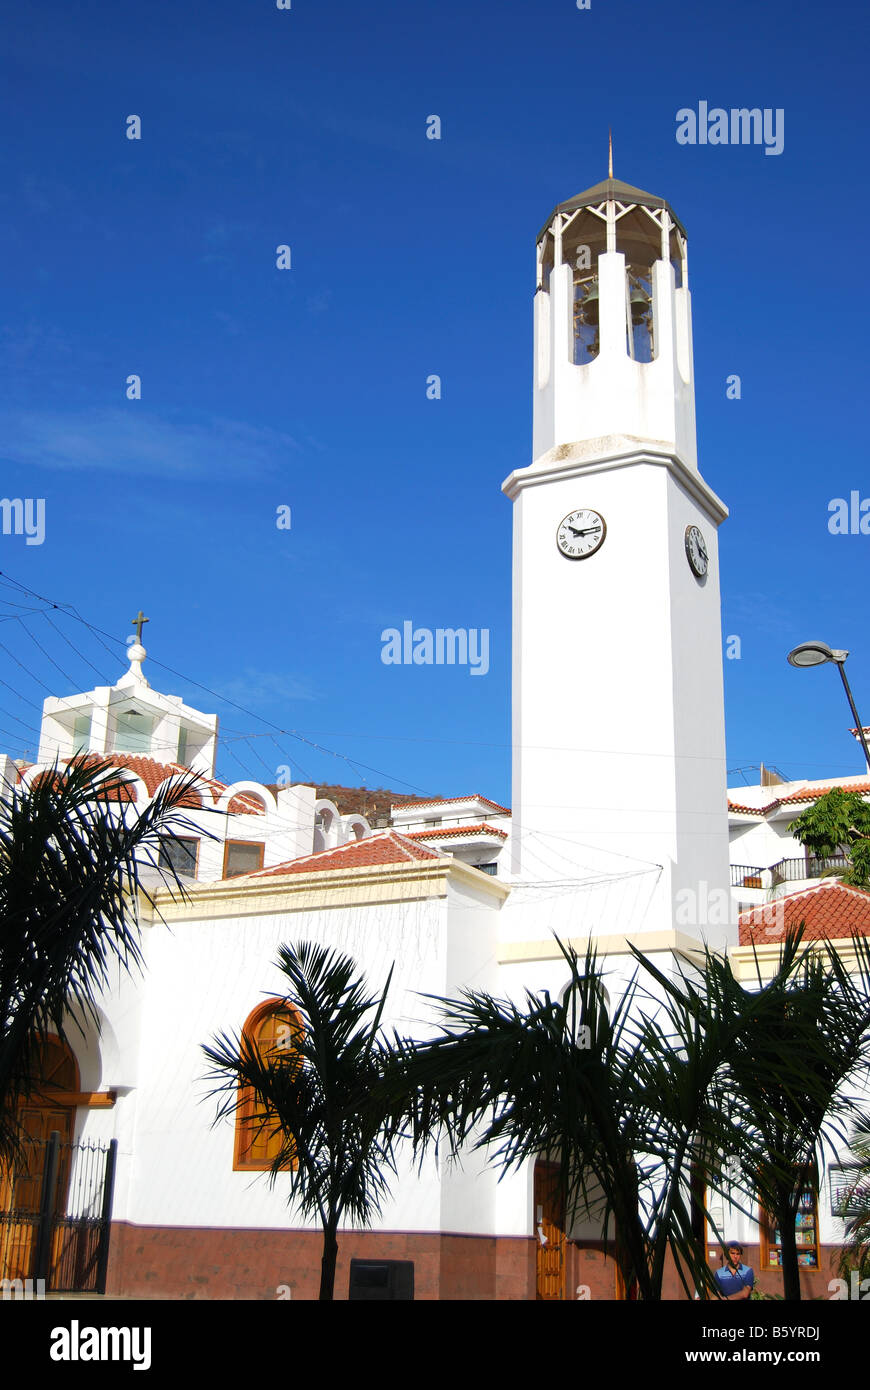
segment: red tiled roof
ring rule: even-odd
[[[161,763],[149,757],[135,754],[112,753],[106,756],[113,766],[131,771],[143,781],[150,797],[154,795],[160,785],[170,777],[177,776],[190,771],[177,763]],[[185,805],[195,809],[199,802],[194,792],[189,798],[185,798]],[[99,761],[96,755],[88,761]],[[135,788],[131,798],[135,801]]]
[[[265,815],[265,804],[253,793],[247,792],[237,794],[232,797],[227,808],[229,814],[246,814]],[[214,787],[224,788],[224,784],[212,783]],[[221,795],[219,791],[216,800]]]
[[[429,829],[405,832],[408,838],[415,839],[422,839],[443,838],[457,836],[465,836],[475,834],[486,834],[506,839],[507,831],[492,826],[484,822],[475,824],[450,827],[442,827],[434,826]]]
[[[784,805],[793,803],[818,799],[821,796],[833,790],[838,790],[846,794],[856,792],[862,794],[870,794],[870,779],[864,778],[851,783],[825,785],[821,786],[810,784],[788,796],[780,798],[780,804]]]
[[[336,848],[322,851],[264,869],[245,876],[250,879],[293,873],[304,873],[424,860],[436,860],[442,857],[436,852],[417,844],[408,837],[394,830],[387,830],[360,840],[354,840]]]
[[[149,796],[153,796],[160,785],[169,778],[189,773],[191,769],[177,762],[163,763],[148,756],[118,752],[104,755],[92,754],[88,762],[108,761],[112,766],[133,772],[144,783]],[[205,801],[210,796],[216,805],[228,785],[217,780],[201,776],[195,786],[179,805],[195,810],[200,804],[196,792],[201,793]],[[239,793],[232,798],[228,808],[229,814],[265,814],[264,804],[252,793]],[[129,788],[114,794],[109,799],[136,802],[136,787],[131,783]],[[18,775],[20,780],[27,767],[18,769]]]
[[[785,896],[741,913],[739,919],[739,939],[741,945],[782,940],[787,929],[805,923],[804,941],[849,937],[853,933],[870,936],[870,892],[847,885],[834,878],[827,878],[805,890]]]
[[[510,808],[505,807],[487,798],[475,793],[471,795],[447,798],[436,798],[428,801],[414,800],[406,802],[393,802],[393,808],[397,810],[412,809],[466,802],[478,801],[500,813],[507,815],[511,814]]]
[[[824,784],[812,783],[804,785],[791,794],[775,798],[761,807],[748,807],[729,801],[728,810],[739,814],[764,815],[780,806],[814,801],[833,790],[839,790],[846,794],[855,792],[865,795],[870,795],[870,779],[865,778],[848,784]]]

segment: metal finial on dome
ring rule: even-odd
[[[608,176],[611,180],[613,177],[613,159],[612,136],[612,127],[609,130],[609,149],[608,172]]]

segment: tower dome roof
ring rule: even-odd
[[[685,229],[669,203],[660,196],[644,191],[615,178],[608,178],[567,200],[562,202],[555,207],[541,229],[539,240],[549,226],[557,213],[569,213],[581,208],[610,200],[636,204],[653,208],[666,208],[674,222],[685,236]]]

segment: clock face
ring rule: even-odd
[[[690,566],[695,575],[700,578],[706,575],[708,567],[708,555],[706,545],[700,529],[694,525],[690,525],[685,531],[685,546],[687,558]]]
[[[595,511],[584,509],[578,509],[564,517],[557,529],[557,546],[562,555],[569,559],[578,560],[587,558],[596,552],[602,544],[606,535],[606,524],[603,517]]]

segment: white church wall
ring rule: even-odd
[[[64,1024],[68,1043],[77,1061],[82,1092],[115,1092],[115,1104],[110,1107],[76,1107],[74,1141],[106,1146],[112,1138],[118,1141],[113,1208],[114,1220],[126,1219],[133,1169],[136,1123],[136,1103],[141,1037],[141,1023],[145,977],[135,969],[131,973],[110,961],[108,985],[96,998],[96,1018],[80,1013],[70,1016]],[[142,943],[147,968],[148,937],[146,933]]]
[[[497,992],[499,975],[496,953],[498,914],[488,889],[476,888],[464,879],[461,883],[450,882],[448,889],[448,932],[444,995],[452,998],[467,990]],[[440,1224],[443,1231],[483,1234],[498,1234],[495,1193],[497,1175],[487,1166],[485,1155],[469,1146],[459,1159],[442,1167]]]
[[[406,1031],[421,1012],[418,993],[444,993],[447,955],[444,900],[434,899],[406,904],[391,903],[318,912],[174,922],[171,929],[152,927],[143,1026],[140,1081],[136,1102],[134,1192],[126,1216],[139,1224],[257,1226],[299,1226],[300,1218],[287,1214],[285,1181],[272,1191],[262,1174],[233,1171],[234,1126],[227,1120],[213,1129],[214,1101],[199,1101],[206,1090],[201,1045],[223,1030],[237,1034],[248,1015],[264,998],[282,994],[282,976],[271,964],[281,943],[306,939],[334,946],[364,963],[371,988],[380,988],[394,959],[396,968],[384,1023]],[[419,1183],[408,1170],[376,1228],[432,1230],[439,1229],[439,1184],[431,1175]]]

